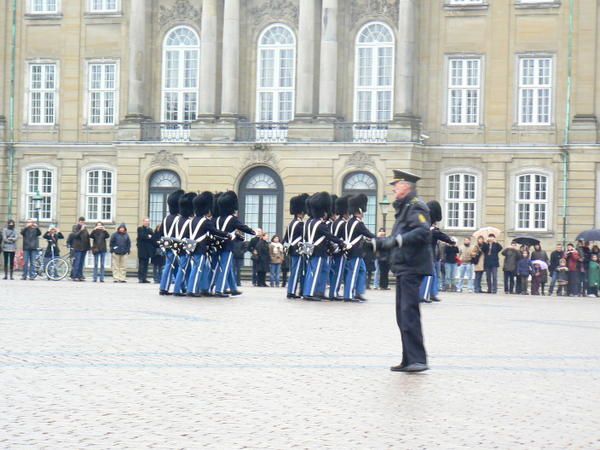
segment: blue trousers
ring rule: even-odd
[[[24,258],[24,262],[23,273],[22,277],[25,278],[28,276],[33,279],[35,275],[34,265],[34,261],[36,256],[38,252],[37,250],[24,250],[23,252]]]
[[[322,273],[323,264],[326,257],[311,256],[308,261],[303,287],[303,296],[314,296],[318,291],[318,285],[319,279]]]
[[[165,264],[164,266],[160,284],[160,291],[168,291],[173,278],[176,272],[178,264],[173,251],[169,250],[166,253]]]
[[[190,255],[184,254],[179,256],[179,264],[178,269],[176,273],[174,285],[174,293],[178,294],[186,291],[187,284],[187,280],[189,275],[190,269]]]
[[[298,289],[298,285],[301,284],[303,260],[301,256],[297,255],[292,255],[290,259],[291,261],[291,266],[290,277],[288,282],[288,286],[287,293],[291,295],[296,294]]]
[[[227,250],[220,253],[219,258],[219,262],[220,270],[218,269],[215,282],[215,292],[220,293],[224,293],[228,289],[235,291],[237,290],[237,284],[233,268],[233,256],[232,252]]]
[[[339,295],[339,290],[343,281],[346,261],[345,255],[341,254],[337,254],[332,257],[331,267],[329,274],[329,283],[330,287],[329,292],[329,298],[332,299]]]
[[[197,294],[201,292],[206,292],[209,290],[212,272],[211,273],[211,268],[206,254],[193,254],[189,271],[190,272],[187,287],[187,293],[192,293]]]
[[[327,284],[329,280],[329,275],[331,267],[331,257],[323,257],[323,263],[321,267],[321,272],[318,278],[316,291],[317,295],[322,295],[324,297]]]
[[[344,289],[344,299],[353,299],[357,294],[361,295],[365,293],[366,289],[366,266],[362,257],[353,257],[346,261]]]

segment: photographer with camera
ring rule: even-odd
[[[75,226],[75,231],[72,236],[72,246],[74,253],[74,257],[73,268],[71,277],[73,281],[84,281],[83,271],[84,267],[86,254],[90,249],[90,235],[85,223],[85,217],[79,217],[78,222]]]
[[[44,233],[43,237],[47,242],[47,247],[44,254],[44,268],[51,260],[60,256],[60,252],[58,244],[58,240],[64,239],[63,235],[57,227],[51,225],[46,233]]]
[[[102,283],[104,282],[105,268],[105,259],[107,251],[107,246],[106,242],[110,236],[102,222],[97,222],[94,230],[90,233],[90,237],[93,242],[91,249],[94,259],[93,281],[97,283],[98,279]]]
[[[28,276],[32,281],[35,277],[33,263],[39,247],[39,237],[41,233],[37,224],[34,219],[28,219],[26,225],[22,230],[21,234],[23,237],[23,247],[24,263],[22,279],[26,280]]]

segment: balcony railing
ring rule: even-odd
[[[190,141],[190,134],[191,124],[186,122],[144,122],[142,125],[142,141],[149,141],[172,142],[186,142]]]
[[[385,122],[339,122],[335,124],[336,130],[336,141],[341,142],[368,143],[383,143],[387,142],[388,131],[389,123]]]
[[[283,143],[287,142],[288,132],[288,122],[237,122],[237,135],[236,137],[238,141],[265,143]]]

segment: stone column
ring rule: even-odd
[[[221,114],[224,116],[237,116],[239,112],[239,70],[240,18],[240,0],[225,0],[224,7],[223,42],[222,71],[222,91]]]
[[[299,22],[298,43],[297,84],[296,107],[296,118],[311,118],[314,112],[314,70],[315,48],[315,0],[299,0]]]
[[[399,6],[398,35],[396,65],[395,63],[396,77],[395,104],[394,107],[396,117],[411,117],[413,114],[413,96],[415,64],[416,23],[417,17],[415,0],[399,0]]]
[[[147,2],[144,0],[131,0],[128,44],[129,48],[129,60],[128,81],[129,85],[128,98],[128,104],[126,118],[129,120],[140,120],[144,118],[144,106],[145,98],[144,87],[145,61],[146,15],[146,6]]]
[[[199,115],[206,117],[215,116],[216,98],[217,52],[217,0],[203,0],[201,27],[200,60],[199,99]]]
[[[322,26],[321,33],[320,66],[319,105],[319,117],[330,117],[332,118],[336,116],[337,71],[338,53],[337,28],[338,0],[323,0],[322,9]]]

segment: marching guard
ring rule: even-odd
[[[177,256],[172,246],[175,228],[180,219],[179,214],[179,200],[184,194],[184,190],[177,190],[168,196],[167,202],[169,213],[163,220],[161,225],[159,234],[161,247],[165,253],[165,264],[161,278],[159,295],[172,295],[169,291],[170,287],[177,265]]]
[[[329,274],[329,300],[335,301],[344,300],[338,294],[344,278],[345,262],[346,259],[343,251],[337,247],[334,251],[331,257],[331,264]],[[341,239],[345,239],[345,225],[348,218],[348,196],[344,196],[336,199],[334,207],[334,219],[330,226],[330,232],[335,236]]]
[[[174,296],[185,296],[185,292],[187,287],[187,281],[190,271],[189,269],[192,249],[188,246],[189,232],[190,234],[189,226],[192,220],[193,212],[193,201],[196,196],[196,193],[186,193],[180,199],[179,204],[180,216],[181,218],[175,227],[175,241],[179,259],[179,265],[177,269],[174,285]]]
[[[368,230],[362,220],[367,207],[368,199],[366,195],[360,194],[348,198],[348,211],[351,215],[345,226],[345,249],[347,254],[346,267],[346,273],[344,285],[344,302],[362,302],[366,301],[363,295],[366,290],[366,267],[363,257],[364,253],[363,244],[363,239],[376,239],[376,236]]]
[[[241,222],[235,214],[238,210],[238,198],[235,192],[231,191],[227,191],[219,196],[218,201],[219,216],[216,220],[215,224],[217,229],[229,235],[231,238],[223,243],[223,247],[219,254],[217,272],[215,279],[215,296],[220,297],[229,297],[227,291],[229,288],[229,293],[234,296],[242,294],[237,289],[237,284],[233,268],[233,241],[236,237],[236,230],[253,235],[257,234],[251,228]]]
[[[284,238],[284,246],[290,258],[290,276],[288,282],[287,299],[299,299],[298,290],[298,286],[302,284],[303,272],[304,268],[302,264],[303,260],[299,250],[303,239],[305,225],[303,219],[306,209],[306,202],[309,196],[308,194],[303,194],[291,198],[290,203],[290,214],[294,216],[286,230]]]

